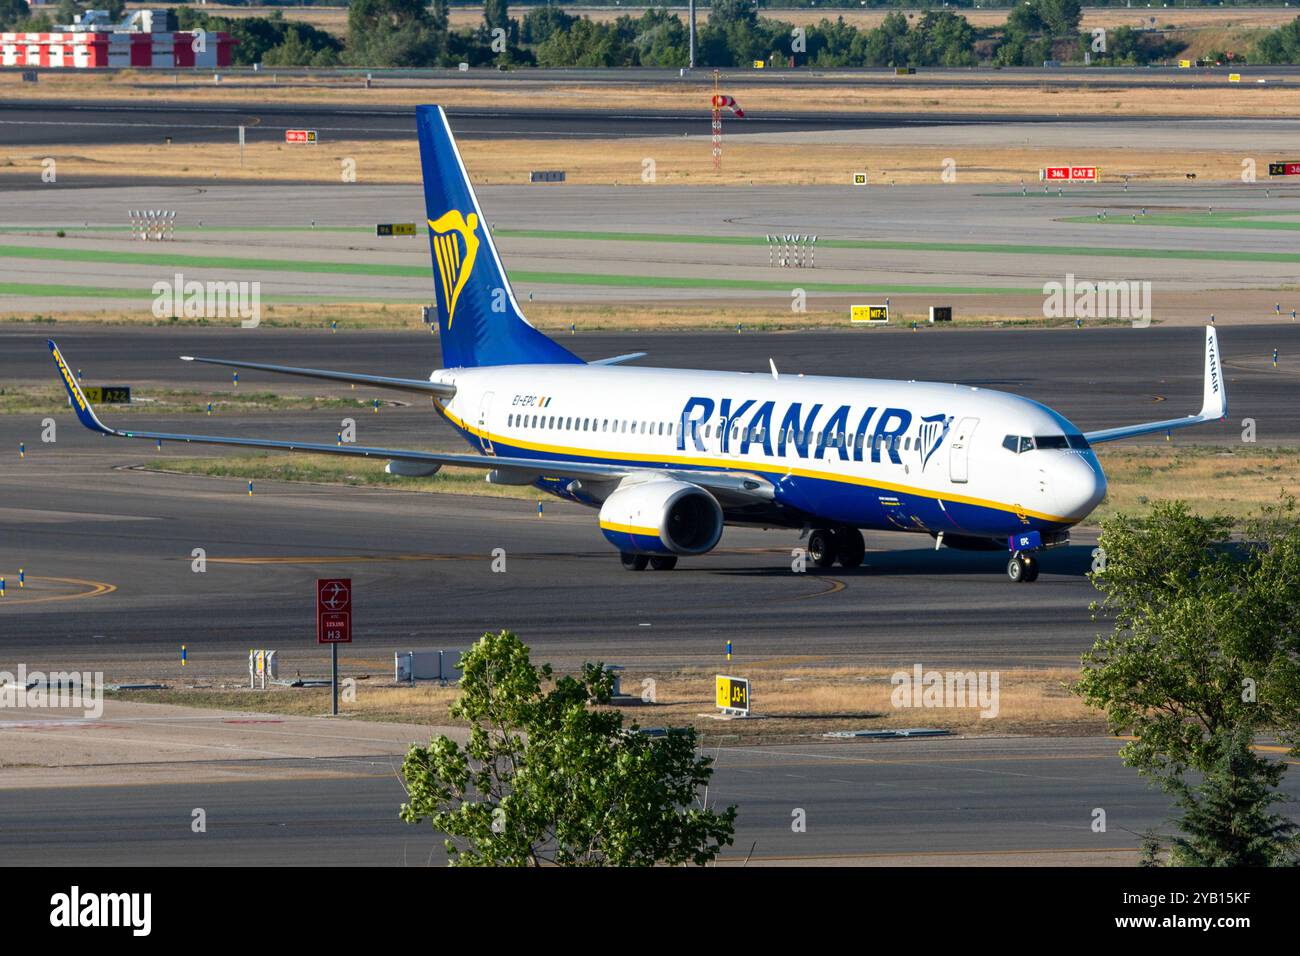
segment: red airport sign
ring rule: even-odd
[[[351,643],[351,579],[318,579],[317,584],[317,640],[319,644]]]
[[[1043,169],[1040,176],[1040,180],[1052,182],[1095,182],[1099,180],[1099,168],[1095,166],[1056,166]]]
[[[317,141],[317,131],[304,129],[290,129],[285,131],[285,142],[291,144],[315,144]]]
[[[1300,176],[1300,162],[1269,162],[1269,176]]]

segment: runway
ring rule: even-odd
[[[230,142],[240,126],[245,126],[247,142],[283,142],[285,129],[315,128],[324,140],[415,140],[414,110],[409,107],[311,105],[228,104],[108,101],[90,102],[37,100],[0,103],[0,147],[93,142],[98,144],[161,143],[168,136],[175,142]],[[456,137],[469,140],[511,138],[580,139],[699,135],[702,127],[699,111],[642,110],[478,108],[450,108],[446,109]],[[924,126],[1003,125],[1011,118],[992,115],[932,112],[919,115],[885,112],[770,112],[746,116],[746,122],[731,125],[728,132],[743,135],[760,132],[819,132],[848,129],[890,130]],[[1014,116],[1017,123],[1061,122],[1059,113],[1027,114]],[[1107,117],[1080,116],[1078,122],[1092,124]],[[1151,117],[1151,122],[1172,121],[1186,117]]]
[[[1071,547],[1045,554],[1043,579],[1028,588],[1006,582],[1000,553],[933,552],[929,537],[871,534],[865,568],[792,574],[793,533],[727,529],[719,552],[664,574],[627,575],[598,534],[593,511],[549,500],[538,518],[535,501],[407,493],[396,490],[263,482],[250,499],[241,480],[144,473],[125,469],[157,459],[219,452],[101,440],[62,413],[55,445],[40,444],[40,415],[0,416],[0,449],[26,442],[29,454],[0,457],[0,532],[8,574],[84,582],[9,596],[3,606],[6,653],[35,667],[97,661],[122,680],[174,666],[180,642],[187,642],[194,676],[272,640],[293,642],[292,661],[318,669],[325,658],[309,641],[311,587],[315,577],[348,573],[356,580],[366,648],[381,662],[400,646],[457,646],[490,628],[513,627],[550,659],[568,664],[598,656],[615,663],[658,666],[711,662],[728,638],[754,659],[798,656],[827,662],[960,664],[964,666],[1074,665],[1098,632],[1088,613],[1091,537],[1085,528]],[[566,343],[590,358],[646,349],[653,364],[760,370],[771,356],[787,372],[925,377],[1017,391],[1057,407],[1084,429],[1194,410],[1201,400],[1201,331],[1153,328],[895,335],[865,339],[846,333],[578,337]],[[130,382],[144,395],[157,386],[228,390],[221,371],[175,362],[175,354],[215,355],[422,377],[437,360],[433,337],[385,334],[145,328],[55,329],[62,350],[90,381]],[[1240,416],[1256,417],[1261,442],[1293,443],[1300,435],[1291,407],[1295,373],[1271,370],[1262,345],[1275,330],[1240,328],[1222,335],[1234,419],[1178,441],[1232,443],[1240,441]],[[105,410],[108,419],[178,431],[332,440],[343,412],[165,415]],[[459,440],[429,410],[414,404],[358,417],[359,441],[392,447],[459,447]],[[0,327],[0,380],[18,386],[54,382],[43,328]],[[322,395],[321,387],[246,373],[240,387]],[[508,574],[491,572],[491,551],[500,546],[509,555]],[[189,564],[194,547],[205,548],[210,569],[196,575]],[[1291,330],[1286,353],[1300,352],[1300,332]],[[99,583],[117,590],[77,597]]]
[[[414,110],[409,106],[386,106],[242,103],[167,102],[167,93],[174,85],[159,83],[159,97],[144,104],[137,101],[14,100],[0,104],[0,147],[94,143],[99,145],[138,144],[233,142],[242,125],[248,143],[283,142],[286,129],[316,129],[323,141],[415,141]],[[727,136],[858,131],[877,138],[880,130],[910,137],[915,130],[933,130],[950,142],[959,128],[981,129],[980,138],[1017,143],[1025,130],[1040,126],[1071,127],[1076,136],[1127,135],[1126,143],[1165,137],[1177,130],[1219,125],[1251,135],[1255,144],[1278,131],[1290,131],[1295,123],[1287,118],[1231,120],[1213,116],[1153,115],[1130,121],[1107,114],[1063,114],[1051,111],[984,114],[936,110],[914,113],[891,111],[749,111],[743,120],[728,123]],[[708,116],[696,110],[534,109],[510,107],[447,107],[454,134],[461,139],[521,139],[572,140],[702,135]],[[964,77],[910,84],[969,88],[972,79]],[[437,102],[440,90],[432,89],[429,102]],[[798,77],[782,78],[782,85],[799,82]],[[854,81],[871,85],[871,78]]]

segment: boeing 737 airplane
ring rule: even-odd
[[[530,326],[516,300],[441,107],[417,107],[418,134],[444,366],[422,380],[184,356],[184,360],[423,394],[474,450],[465,454],[114,429],[100,421],[53,340],[48,345],[81,423],[104,436],[284,450],[387,460],[390,474],[427,477],[445,466],[482,468],[491,483],[535,486],[553,495],[599,509],[599,527],[629,570],[671,570],[680,556],[702,555],[716,547],[727,524],[808,532],[807,555],[818,566],[860,566],[865,556],[862,528],[930,534],[940,547],[1009,549],[1011,581],[1034,581],[1039,574],[1035,551],[1056,545],[1103,500],[1107,485],[1092,445],[1222,419],[1228,406],[1214,327],[1206,328],[1203,406],[1194,416],[1083,433],[1055,410],[1016,395],[956,384],[781,375],[775,365],[760,373],[711,372],[624,366],[643,352],[586,363]]]

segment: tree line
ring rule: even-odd
[[[230,19],[188,5],[174,10],[180,28],[227,32],[236,40],[234,65],[394,68],[448,67],[464,62],[473,66],[578,68],[633,67],[677,68],[689,64],[688,27],[678,13],[661,7],[603,22],[573,15],[556,6],[530,6],[521,18],[511,17],[507,0],[486,0],[480,25],[451,30],[448,0],[353,0],[348,7],[349,40],[275,12],[267,16]],[[1080,29],[1080,0],[1029,0],[1012,8],[1004,25],[979,29],[951,9],[933,9],[921,14],[888,13],[876,28],[861,29],[836,16],[805,27],[761,15],[753,0],[713,0],[697,29],[697,66],[738,68],[756,61],[817,68],[888,67],[1040,66],[1047,61],[1080,62],[1087,56],[1096,65],[1142,65],[1175,59],[1187,45],[1163,32],[1123,26],[1106,31],[1103,45]],[[1216,53],[1211,59],[1270,64],[1300,63],[1300,23],[1300,18],[1263,34],[1252,50]],[[85,6],[80,0],[62,0],[54,19],[44,12],[33,15],[26,0],[0,0],[0,29],[48,30],[53,22],[67,22]],[[105,5],[120,12],[123,0],[110,0]]]

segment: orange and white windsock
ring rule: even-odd
[[[712,104],[715,109],[719,109],[726,108],[731,110],[735,116],[743,118],[745,114],[732,96],[728,95],[717,94],[712,97]]]

